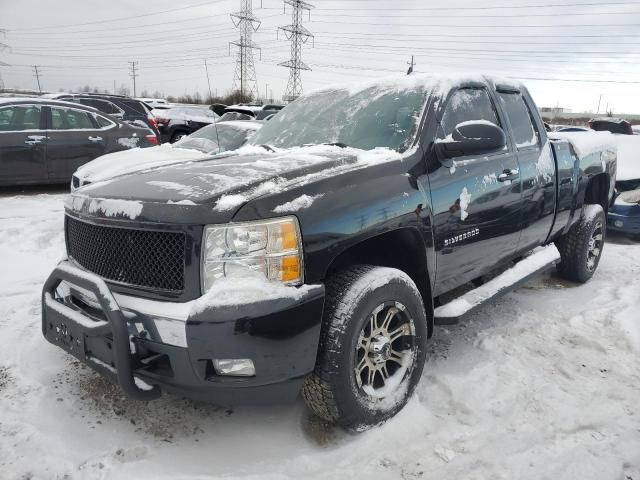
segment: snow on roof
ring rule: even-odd
[[[395,88],[400,91],[401,90],[413,89],[421,86],[434,89],[440,91],[445,91],[453,86],[461,83],[472,82],[486,83],[491,82],[505,86],[509,86],[518,89],[522,88],[523,84],[517,80],[505,78],[488,76],[481,73],[464,73],[466,74],[434,75],[421,74],[403,75],[396,75],[384,77],[373,80],[362,81],[349,84],[334,84],[309,91],[305,96],[333,90],[346,90],[353,95],[368,89],[377,87],[386,89]]]

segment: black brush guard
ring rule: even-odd
[[[159,397],[161,393],[160,388],[156,385],[149,389],[143,389],[136,385],[133,373],[134,360],[131,353],[130,340],[127,322],[109,288],[101,278],[72,266],[68,261],[63,261],[55,268],[44,285],[42,297],[42,333],[48,341],[62,348],[83,362],[106,376],[119,385],[128,396],[134,399],[148,401]],[[57,300],[56,291],[63,280],[93,293],[99,304],[106,320],[95,319]],[[113,359],[114,367],[99,359],[88,354],[87,344],[95,338],[112,337],[109,347]]]

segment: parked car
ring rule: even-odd
[[[285,107],[282,105],[277,105],[269,104],[265,105],[247,104],[239,104],[226,107],[222,118],[226,120],[244,120],[252,118],[258,120],[264,120],[277,113]]]
[[[482,77],[444,78],[413,76],[342,88],[333,87],[303,95],[265,125],[244,146],[230,155],[150,170],[91,185],[71,194],[64,213],[68,258],[56,267],[43,288],[42,332],[47,339],[117,383],[133,398],[151,400],[165,391],[221,404],[282,401],[302,395],[312,411],[327,420],[356,430],[381,423],[402,409],[420,380],[435,322],[451,323],[491,296],[560,261],[557,269],[564,278],[584,283],[594,275],[604,246],[607,209],[612,199],[616,162],[615,146],[595,146],[586,140],[549,139],[535,105],[524,85]],[[524,259],[480,293],[442,304],[442,295],[520,259]]]
[[[262,127],[262,122],[249,121],[245,122],[220,122],[205,127],[173,144],[164,144],[160,146],[143,150],[136,149],[104,155],[81,167],[73,174],[72,190],[91,183],[107,180],[117,176],[169,165],[206,159],[212,156],[240,148],[257,131]]]
[[[599,131],[608,131],[615,134],[633,135],[632,125],[627,121],[623,119],[607,117],[603,117],[601,118],[596,118],[589,121],[589,126],[592,130]]]
[[[175,106],[169,109],[154,110],[162,142],[174,143],[200,129],[217,121],[218,116],[207,107],[187,106]]]
[[[583,127],[575,126],[560,126],[560,127],[555,130],[555,131],[560,132],[588,132],[592,131],[591,129]]]
[[[170,104],[165,99],[153,98],[140,98],[136,99],[144,103],[151,111],[154,107],[155,108],[167,106]]]
[[[123,121],[148,127],[159,137],[158,126],[155,118],[145,103],[137,99],[123,96],[103,94],[99,94],[81,93],[77,94],[69,93],[60,93],[56,94],[47,94],[42,97],[79,103],[83,105],[95,108],[101,112]]]
[[[617,137],[618,151],[618,167],[616,183],[616,197],[608,213],[608,229],[631,237],[640,241],[640,139],[637,135],[632,137]]]
[[[136,147],[145,147],[157,144],[157,138],[150,129],[131,125],[105,115],[95,109],[74,103],[39,98],[0,98],[0,186],[57,183],[68,183],[74,171],[82,165],[104,154]]]

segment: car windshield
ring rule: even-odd
[[[223,123],[219,123],[216,125],[210,125],[202,128],[172,145],[175,148],[194,149],[206,153],[222,153],[220,152],[235,150],[244,144],[249,136],[253,134],[255,130],[250,128],[245,128]]]
[[[346,89],[330,89],[306,95],[294,101],[267,123],[249,142],[254,145],[267,145],[279,148],[288,148],[321,144],[336,144],[366,150],[378,148],[388,148],[402,152],[410,146],[415,136],[420,116],[428,95],[426,87],[419,85],[406,86],[388,85],[377,85],[353,93]]]

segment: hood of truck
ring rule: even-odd
[[[302,182],[311,182],[317,178],[325,178],[340,170],[349,169],[358,164],[357,150],[325,146],[321,148],[301,148],[280,152],[268,152],[260,147],[246,147],[243,152],[190,162],[158,167],[119,176],[82,187],[72,193],[66,203],[67,210],[80,216],[169,223],[221,223],[230,221],[239,208],[254,199],[264,195],[282,192]]]

